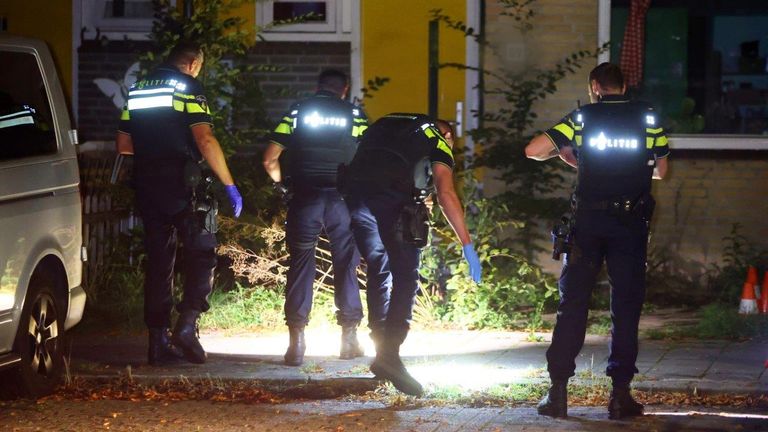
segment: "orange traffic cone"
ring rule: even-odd
[[[750,265],[749,267],[748,265],[748,272],[746,282],[751,284],[754,285],[758,284],[758,273],[756,267]]]
[[[761,297],[761,287],[759,283],[758,274],[756,267],[752,266],[748,266],[748,272],[746,282],[752,284],[754,288],[756,298],[758,301]]]
[[[757,303],[755,297],[754,284],[749,282],[749,276],[745,284],[744,282],[741,298],[739,310],[739,314],[753,314],[757,313]]]
[[[764,314],[768,314],[768,271],[766,271],[764,275],[762,286],[762,295],[759,302],[759,311]]]

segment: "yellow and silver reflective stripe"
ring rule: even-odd
[[[282,120],[277,126],[274,131],[275,133],[286,134],[291,134],[293,130],[292,124],[294,127],[297,119],[285,116]]]
[[[172,87],[166,87],[164,88],[159,88],[140,90],[131,90],[128,95],[129,97],[146,95],[162,93],[173,93],[175,89]]]
[[[453,156],[451,148],[450,148],[445,140],[441,138],[439,138],[437,146],[438,149],[441,150],[447,154],[453,161]]]
[[[195,102],[187,102],[186,105],[187,112],[192,113],[209,113],[209,111],[206,107],[205,110],[199,103]]]
[[[128,110],[136,110],[152,108],[163,107],[173,107],[173,96],[169,94],[170,95],[153,96],[149,97],[135,98],[129,98],[128,103]]]
[[[554,127],[554,130],[556,130],[563,134],[566,138],[569,141],[573,140],[575,131],[573,127],[564,123],[560,123]]]
[[[5,128],[26,124],[34,124],[34,119],[30,110],[24,110],[18,112],[2,116],[0,116],[0,129]]]
[[[354,137],[358,137],[362,135],[364,131],[368,128],[368,125],[363,125],[357,126],[353,126],[352,131],[352,136]]]
[[[666,136],[662,135],[658,135],[663,133],[663,128],[645,128],[646,136],[646,149],[653,149],[654,145],[658,146],[662,146],[667,144]],[[659,140],[660,142],[663,137],[663,144],[659,144]]]
[[[668,139],[665,134],[661,136],[656,139],[655,147],[662,147],[668,145]]]
[[[130,113],[127,107],[122,110],[120,121],[121,120],[130,120]]]

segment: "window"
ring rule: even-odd
[[[0,64],[4,65],[0,70],[0,160],[16,159],[53,153],[57,152],[57,144],[48,96],[36,57],[29,53],[0,51]]]
[[[327,0],[317,1],[295,0],[271,0],[257,2],[257,23],[267,34],[299,34],[330,35],[325,38],[331,37],[335,40],[343,39],[345,34],[347,35],[352,32],[352,15],[353,0]],[[281,21],[289,21],[297,18],[302,18],[301,22],[294,24],[274,25]],[[277,39],[270,36],[270,40]],[[313,36],[311,40],[318,40]]]
[[[147,33],[151,31],[154,15],[153,0],[80,0],[82,9],[82,25],[89,36],[94,35],[98,29],[99,34],[112,38],[122,38],[123,36],[137,38],[145,38]],[[170,5],[175,5],[177,1],[171,0]]]
[[[665,127],[674,134],[745,135],[768,135],[768,2],[741,0],[653,0],[646,16],[643,80],[635,96],[652,102],[660,112]],[[627,20],[630,0],[611,0],[610,36],[611,42],[611,61],[619,63],[624,31]]]

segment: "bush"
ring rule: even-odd
[[[433,217],[432,246],[424,249],[420,273],[423,280],[422,296],[417,299],[417,320],[423,324],[431,320],[444,326],[473,329],[521,327],[520,319],[541,309],[547,300],[553,300],[557,291],[553,278],[543,273],[539,267],[532,264],[524,257],[511,251],[510,246],[509,229],[519,227],[520,223],[511,218],[509,209],[499,200],[476,197],[476,181],[466,173],[463,178],[464,182],[464,202],[472,202],[465,210],[468,228],[472,235],[483,269],[483,281],[476,285],[469,277],[468,265],[463,257],[461,246],[455,239],[455,235],[442,214]]]

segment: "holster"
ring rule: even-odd
[[[193,161],[189,161],[184,168],[184,184],[193,189],[192,204],[194,215],[195,230],[198,232],[208,232],[214,235],[218,230],[217,218],[218,210],[218,202],[213,194],[212,188],[213,180],[213,174],[209,172],[204,173],[199,164]]]
[[[422,202],[412,202],[405,205],[401,211],[399,223],[404,241],[417,247],[421,248],[427,245],[430,225],[429,220],[429,214],[426,205]]]
[[[650,224],[655,209],[656,201],[650,193],[647,193],[638,198],[633,207],[633,212],[641,217],[646,224]]]

